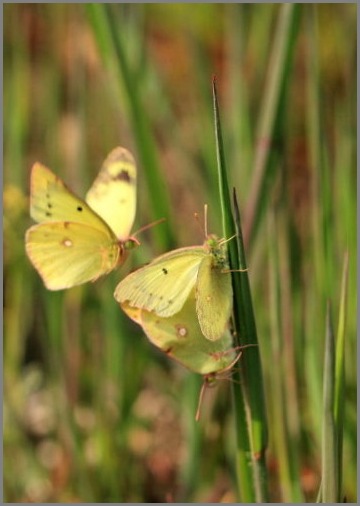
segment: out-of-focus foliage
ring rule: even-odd
[[[204,236],[193,215],[209,203],[209,231],[220,234],[221,226],[218,197],[211,89],[211,76],[216,73],[229,180],[237,189],[245,229],[248,265],[266,387],[269,433],[268,463],[271,501],[316,500],[321,473],[323,359],[327,300],[331,298],[335,330],[338,322],[343,255],[349,251],[349,279],[346,314],[345,355],[344,461],[343,492],[348,502],[356,501],[356,41],[356,4],[302,5],[289,40],[283,85],[279,91],[279,111],[272,139],[260,137],[261,122],[274,104],[265,95],[274,72],[273,54],[279,28],[280,4],[115,4],[112,10],[127,62],[163,178],[157,191],[149,191],[149,166],[139,162],[138,206],[135,230],[157,218],[155,201],[170,202],[168,222],[177,246],[201,244]],[[4,170],[4,495],[6,502],[222,502],[236,502],[233,474],[233,438],[229,386],[225,380],[206,392],[200,423],[194,421],[201,379],[154,350],[139,329],[120,310],[112,296],[115,285],[128,272],[163,252],[151,229],[139,236],[142,244],[123,267],[100,281],[60,293],[48,293],[24,253],[24,232],[32,224],[28,214],[29,172],[36,159],[58,173],[77,194],[84,196],[106,154],[117,145],[127,146],[139,160],[139,133],[131,115],[131,100],[118,71],[116,54],[110,54],[106,65],[88,8],[80,4],[9,4],[4,4]],[[253,190],[263,147],[269,147],[265,175],[258,195]],[[249,226],[249,210],[255,201],[255,219]]]

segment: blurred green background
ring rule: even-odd
[[[203,243],[203,234],[193,215],[209,203],[209,231],[221,234],[211,90],[211,78],[216,73],[229,179],[238,191],[265,383],[269,430],[268,466],[271,501],[316,500],[321,474],[322,384],[326,304],[331,300],[334,328],[338,326],[341,279],[345,251],[349,252],[349,278],[346,313],[344,443],[344,495],[348,502],[356,501],[356,3],[290,6],[286,12],[283,4],[115,4],[107,9],[89,4],[4,4],[4,194],[4,497],[7,502],[234,502],[233,431],[228,381],[207,392],[199,424],[194,419],[201,379],[159,353],[136,326],[124,316],[112,297],[115,284],[129,271],[173,247]],[[58,293],[48,292],[24,253],[24,233],[31,224],[28,208],[30,168],[38,160],[62,177],[75,192],[84,196],[107,153],[118,144],[130,148],[138,162],[138,207],[134,230],[162,216],[168,221],[140,235],[141,245],[122,268],[98,282]],[[112,46],[110,34],[118,38]]]

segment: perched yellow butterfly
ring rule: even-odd
[[[136,167],[133,156],[125,148],[117,147],[108,156],[104,162],[98,175],[86,196],[86,202],[71,192],[59,177],[40,163],[35,163],[31,170],[30,215],[38,224],[27,230],[25,239],[27,255],[42,278],[47,288],[51,290],[58,290],[72,287],[90,281],[94,281],[101,276],[108,273],[125,261],[127,251],[139,244],[136,238],[129,236],[135,215],[136,205]]]
[[[212,341],[219,339],[223,334],[231,314],[233,300],[231,278],[229,271],[227,256],[226,241],[217,239],[215,235],[209,235],[202,246],[185,247],[172,251],[160,256],[147,265],[130,274],[117,285],[114,295],[115,299],[120,303],[128,301],[128,305],[155,313],[161,317],[171,317],[181,310],[191,291],[195,286],[196,311],[201,331],[206,338]]]
[[[151,343],[190,370],[203,375],[208,375],[220,372],[227,368],[236,357],[231,335],[228,329],[225,329],[220,339],[212,342],[204,338],[200,328],[195,308],[195,295],[193,290],[180,311],[170,317],[161,317],[153,312],[130,306],[127,301],[119,305],[130,318],[141,326]]]
[[[196,416],[197,421],[200,415],[200,407],[206,387],[214,382],[230,370],[240,357],[233,345],[232,337],[227,327],[219,340],[211,342],[203,337],[195,309],[195,292],[193,288],[182,308],[174,315],[164,318],[151,311],[130,306],[128,302],[120,303],[121,307],[129,317],[141,326],[151,343],[164,352],[170,357],[192,371],[203,375],[204,381],[200,394],[199,405]]]

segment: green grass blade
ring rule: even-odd
[[[338,493],[337,489],[338,483],[338,465],[336,453],[337,440],[333,406],[334,406],[335,382],[335,342],[331,319],[331,311],[330,304],[328,304],[327,312],[326,325],[325,353],[324,360],[323,391],[323,415],[322,438],[322,470],[321,493],[322,502],[329,503],[333,503],[337,502]]]
[[[311,325],[312,332],[323,333],[322,327],[325,316],[326,301],[330,293],[326,275],[326,267],[328,260],[326,253],[324,239],[324,232],[327,227],[323,217],[323,204],[324,200],[323,177],[327,178],[324,162],[322,146],[324,146],[323,132],[321,126],[321,106],[318,51],[319,40],[317,30],[317,6],[311,5],[306,9],[306,27],[308,35],[307,84],[307,129],[310,165],[317,169],[312,171],[310,180],[312,201],[311,205],[312,251],[315,290],[316,296],[310,294],[308,311],[309,315],[309,324],[312,319],[315,323]],[[309,339],[305,351],[308,370],[307,383],[312,406],[320,406],[322,402],[322,384],[323,380],[319,366],[319,359],[322,355],[319,340]],[[320,435],[322,431],[321,411],[312,409],[312,420],[315,432]],[[305,334],[309,335],[310,327]],[[320,292],[322,296],[318,296]]]
[[[342,494],[343,444],[344,422],[345,398],[345,345],[346,323],[347,301],[348,273],[349,257],[347,251],[344,257],[340,300],[339,317],[336,344],[335,382],[334,414],[337,433],[337,447],[338,469],[338,484],[337,482],[338,495],[337,500],[342,502]]]
[[[243,501],[248,502],[257,501],[261,502],[266,501],[267,491],[265,457],[265,451],[267,444],[267,433],[263,393],[262,375],[259,351],[257,347],[246,350],[240,361],[240,374],[236,374],[234,383],[232,384],[235,413],[235,428],[237,436],[236,465],[239,492]],[[220,198],[224,236],[230,238],[236,230],[237,240],[230,240],[228,245],[231,270],[246,269],[246,262],[241,230],[239,209],[234,191],[235,222],[232,216],[221,127],[215,80],[213,79],[213,88],[214,115]],[[234,295],[234,309],[233,313],[236,336],[241,337],[241,344],[257,344],[257,339],[255,322],[248,277],[246,272],[232,272],[232,276]]]
[[[282,4],[269,64],[269,76],[263,96],[263,101],[257,134],[257,142],[252,177],[244,222],[244,235],[245,241],[251,244],[255,236],[260,215],[266,200],[264,193],[264,183],[274,161],[271,156],[272,140],[276,138],[280,120],[283,114],[284,98],[285,87],[289,73],[293,48],[296,39],[300,5],[287,3]]]
[[[297,378],[295,353],[293,348],[291,323],[286,320],[291,312],[289,306],[292,302],[288,285],[291,281],[291,275],[287,267],[289,260],[289,253],[284,246],[287,225],[283,205],[279,210],[269,212],[268,225],[269,249],[269,295],[271,330],[268,342],[269,350],[264,350],[267,356],[273,364],[277,364],[267,376],[269,403],[269,424],[272,428],[273,451],[278,462],[282,501],[289,503],[303,502],[304,498],[298,478],[300,471],[299,455],[301,450],[298,422],[299,415]]]

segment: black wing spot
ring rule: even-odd
[[[53,207],[51,203],[49,202],[47,205],[48,208],[51,209]]]
[[[83,207],[79,205],[78,207],[77,205],[77,211],[82,212],[83,211]]]
[[[123,170],[113,179],[128,182],[132,181],[131,180],[129,173],[127,170]]]
[[[162,271],[165,275],[168,274],[168,270],[166,268],[162,268]]]

